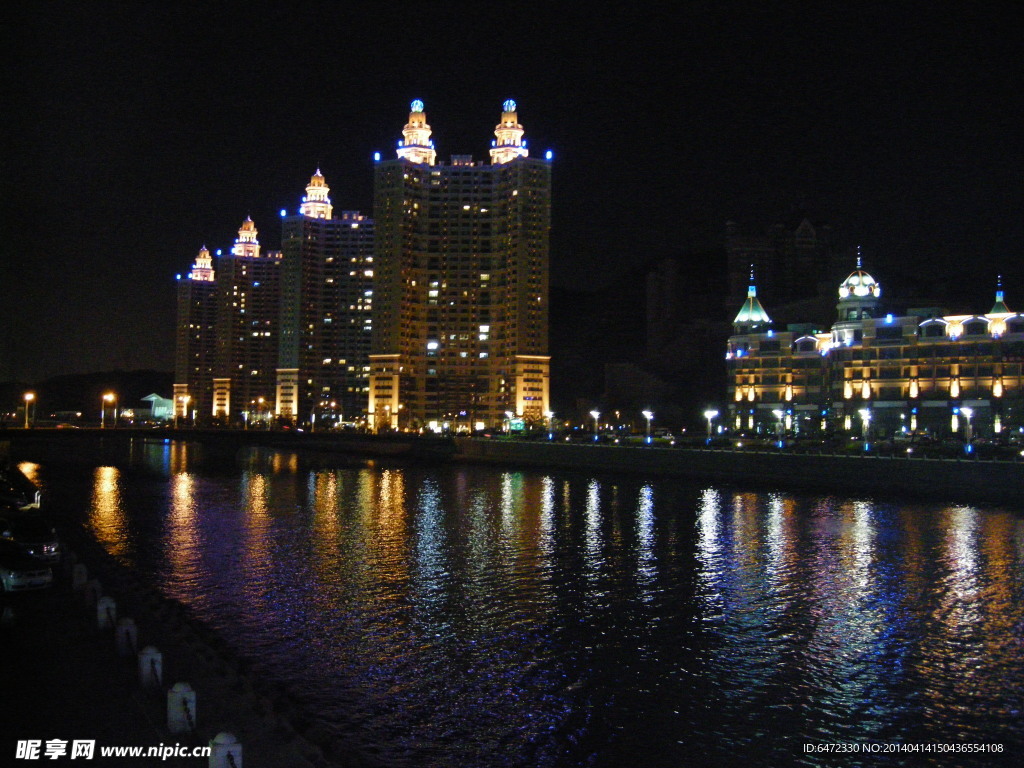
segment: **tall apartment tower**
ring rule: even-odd
[[[356,421],[364,416],[367,403],[374,278],[373,221],[357,212],[347,211],[335,218],[326,181],[318,169],[311,179],[296,216],[282,213],[281,311],[275,411],[279,417],[313,425],[343,420]]]
[[[209,250],[203,245],[190,272],[186,276],[177,275],[177,314],[174,404],[176,418],[190,418],[193,413],[206,416],[212,412],[212,391],[215,361],[217,303],[215,275]]]
[[[512,416],[541,422],[549,409],[548,301],[551,186],[550,152],[544,160],[529,157],[515,102],[506,100],[490,151],[490,165],[456,154],[449,164],[438,163],[422,101],[414,101],[395,159],[375,162],[376,278],[368,407],[369,424],[376,429],[450,429],[454,431],[499,426]]]
[[[240,228],[234,245],[229,253],[218,256],[216,275],[217,311],[216,323],[217,331],[216,360],[213,382],[212,417],[234,423],[266,422],[273,416],[279,346],[278,336],[280,305],[281,252],[261,252],[255,225],[248,217]]]

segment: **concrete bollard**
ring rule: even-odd
[[[233,734],[226,732],[221,732],[214,737],[209,744],[211,750],[208,763],[208,768],[242,768],[242,746]]]
[[[194,732],[196,728],[196,694],[187,682],[178,682],[167,692],[167,726],[170,733],[177,734]]]
[[[82,591],[84,601],[88,607],[96,606],[102,596],[102,586],[99,580],[94,578],[87,581]]]
[[[153,646],[147,646],[138,653],[140,682],[143,688],[150,689],[159,688],[163,686],[162,679],[163,675],[162,666],[162,653]]]
[[[84,589],[88,581],[88,573],[85,564],[81,563],[75,563],[72,568],[72,589],[75,591],[79,591]]]
[[[116,621],[116,604],[113,598],[109,596],[103,596],[97,602],[97,620],[99,629],[110,629],[114,628]]]
[[[115,643],[118,656],[125,657],[135,656],[137,649],[137,626],[132,618],[125,617],[118,620],[115,636]]]

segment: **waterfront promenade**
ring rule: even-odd
[[[0,726],[0,765],[20,764],[16,757],[19,742],[36,740],[43,760],[47,742],[66,741],[67,754],[55,762],[69,759],[73,740],[95,741],[95,756],[90,765],[153,765],[207,767],[207,756],[137,757],[100,757],[101,747],[179,747],[179,751],[208,745],[219,732],[230,732],[241,742],[243,763],[248,768],[291,766],[298,768],[353,768],[374,765],[368,757],[354,755],[343,745],[331,744],[277,686],[256,680],[215,635],[193,620],[184,607],[142,586],[82,530],[64,526],[59,530],[73,552],[65,564],[85,563],[90,579],[99,579],[104,594],[115,598],[117,617],[132,617],[138,628],[138,646],[154,646],[162,653],[162,685],[147,691],[140,684],[137,655],[118,656],[112,629],[99,629],[96,605],[71,586],[71,567],[58,567],[56,583],[46,591],[0,595],[1,607],[10,609],[0,630],[0,686],[7,704]],[[196,692],[195,730],[191,733],[171,734],[167,719],[167,692],[176,682],[187,681]]]

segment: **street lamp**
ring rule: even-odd
[[[965,452],[970,453],[972,452],[972,445],[973,429],[971,421],[973,414],[973,409],[966,407],[960,409],[961,413],[965,416],[966,420],[964,428],[965,446]]]
[[[776,429],[776,435],[778,443],[778,447],[782,448],[782,441],[784,432],[783,421],[785,414],[783,410],[773,410],[772,413],[777,418]]]
[[[105,428],[105,415],[108,404],[112,404],[112,418],[114,426],[116,426],[116,420],[117,416],[116,411],[116,396],[112,393],[108,392],[102,396],[101,407],[101,428]]]
[[[597,441],[598,440],[599,422],[600,412],[595,410],[590,412],[590,416],[594,419],[594,440]]]
[[[181,407],[175,407],[174,420],[174,428],[177,429],[179,422],[179,415],[185,415],[187,419],[188,411],[188,405],[190,401],[190,396],[185,395],[178,398]]]
[[[25,429],[29,429],[30,425],[29,416],[29,410],[31,405],[35,398],[35,394],[32,392],[28,392],[24,394],[25,408],[25,421],[24,425]]]
[[[651,422],[654,416],[653,412],[646,410],[641,413],[645,417],[647,422],[646,427],[646,441],[648,444],[651,443]]]
[[[719,414],[718,410],[710,409],[706,410],[703,414],[707,421],[707,441],[709,444],[712,438],[713,421]]]
[[[553,422],[554,412],[550,411],[546,411],[544,415],[547,421],[548,432],[548,436],[549,440],[553,440]]]
[[[862,421],[862,436],[865,451],[869,450],[870,423],[871,419],[871,411],[865,408],[858,411]]]

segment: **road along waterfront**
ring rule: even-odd
[[[31,467],[57,511],[85,525],[108,552],[161,592],[184,603],[260,674],[273,677],[337,739],[391,766],[596,766],[694,764],[819,765],[822,756],[804,751],[805,743],[999,743],[999,754],[863,754],[842,764],[1012,765],[1024,747],[1024,517],[1007,507],[883,501],[866,494],[830,495],[739,490],[731,486],[629,475],[416,463],[316,467],[291,452],[251,450],[242,466],[205,466],[188,443],[138,441],[123,457],[97,465],[40,459]]]

